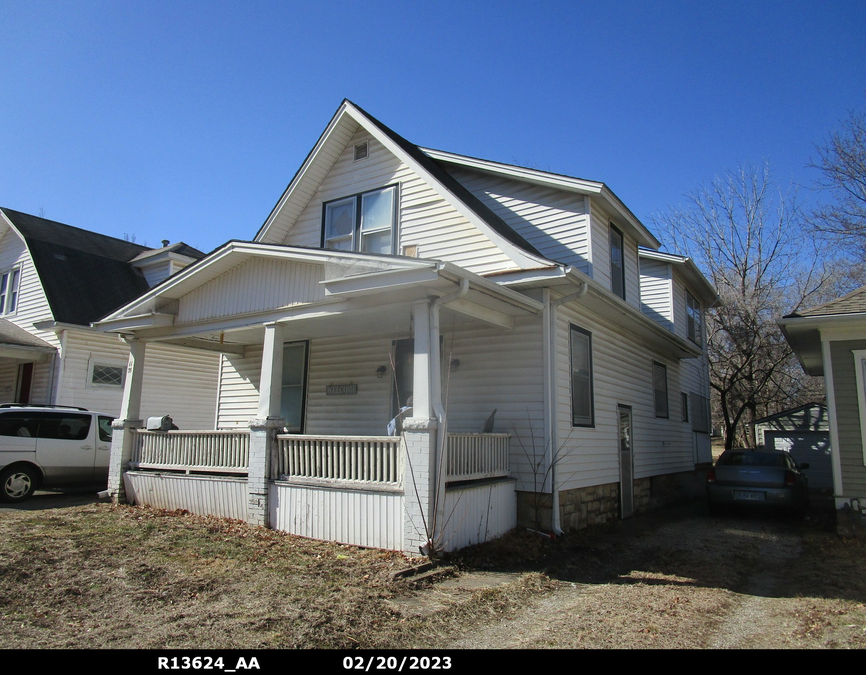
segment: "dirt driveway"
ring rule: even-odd
[[[866,647],[866,584],[863,580],[864,543],[839,539],[830,529],[829,518],[817,512],[808,519],[738,513],[708,517],[701,503],[635,519],[610,532],[580,537],[540,555],[551,559],[541,566],[553,589],[529,601],[508,616],[474,627],[446,644],[454,648],[769,648]]]

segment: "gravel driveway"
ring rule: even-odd
[[[707,516],[701,503],[634,519],[609,532],[577,537],[546,554],[543,571],[553,582],[554,589],[501,619],[474,628],[447,644],[454,648],[711,648],[866,647],[866,584],[861,581],[865,548],[861,542],[840,540],[831,530],[829,517],[818,512],[807,519],[761,514],[731,513],[716,517]]]

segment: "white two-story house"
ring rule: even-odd
[[[111,487],[118,498],[241,518],[308,536],[410,551],[457,547],[489,538],[520,524],[559,532],[631,514],[683,489],[698,463],[710,461],[707,369],[702,312],[718,296],[689,259],[658,252],[660,243],[605,184],[423,148],[412,144],[350,102],[344,101],[252,241],[231,241],[102,319],[96,328],[125,335],[132,345],[123,409],[115,425]],[[221,351],[215,429],[161,434],[142,431],[139,399],[152,349],[173,344]]]
[[[89,324],[205,255],[181,242],[154,249],[6,208],[0,208],[0,403],[42,405],[75,406],[116,415],[120,412],[129,348],[119,336],[97,332]],[[148,369],[149,385],[143,394],[143,414],[161,416],[171,409],[179,426],[190,429],[213,424],[216,408],[207,398],[216,396],[218,354],[158,344]],[[175,376],[180,367],[188,373],[183,381]]]

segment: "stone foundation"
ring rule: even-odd
[[[564,531],[573,531],[596,525],[602,525],[620,517],[620,505],[619,482],[561,491],[559,495],[560,525]],[[642,478],[634,480],[634,499],[635,513],[643,513],[664,506],[703,497],[705,470],[700,470]],[[517,492],[517,513],[518,527],[531,528],[549,532],[552,528],[552,495],[527,492]]]

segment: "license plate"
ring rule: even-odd
[[[760,492],[748,491],[734,491],[734,500],[753,501],[758,501],[763,500],[764,494]]]

